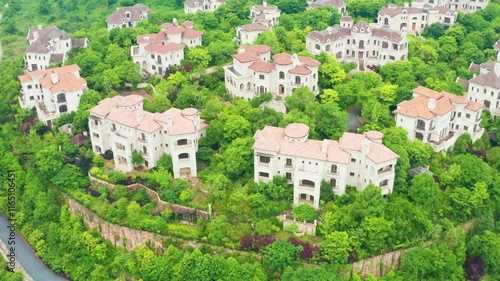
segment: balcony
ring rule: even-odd
[[[384,176],[388,174],[393,172],[393,168],[389,168],[385,169],[382,169],[378,170],[377,174],[379,175],[377,176]]]
[[[331,175],[339,175],[338,169],[328,169],[327,173]]]
[[[145,143],[148,141],[146,140],[148,139],[139,137],[138,140],[140,142]]]
[[[425,131],[425,126],[421,126],[417,125],[416,128],[416,130],[421,131]]]

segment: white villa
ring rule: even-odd
[[[184,11],[187,15],[189,13],[206,12],[213,12],[222,4],[226,2],[226,0],[186,0],[184,4]]]
[[[57,118],[62,114],[76,111],[80,102],[80,98],[84,91],[88,89],[86,81],[80,77],[79,71],[80,69],[76,64],[61,67],[34,71],[18,77],[21,84],[21,94],[19,101],[21,108],[36,108],[38,119],[51,127],[52,120]]]
[[[322,31],[314,31],[308,34],[306,38],[306,47],[309,52],[315,55],[325,52],[336,56],[337,60],[341,62],[353,62],[358,64],[358,70],[364,70],[369,66],[373,66],[384,65],[389,62],[393,62],[401,60],[406,60],[408,56],[408,40],[404,37],[400,36],[396,31],[376,24],[368,24],[363,21],[360,21],[354,25],[352,17],[346,16],[341,18],[340,25],[335,25]]]
[[[263,45],[256,45],[254,46],[241,46],[237,54],[233,55],[233,64],[228,66],[224,66],[225,74],[225,85],[227,89],[233,97],[239,97],[247,99],[253,98],[263,93],[269,92],[283,98],[292,94],[293,90],[299,87],[306,86],[315,94],[319,94],[318,85],[318,69],[320,62],[311,58],[282,53],[272,56],[272,61],[270,60],[271,47]]]
[[[459,11],[463,13],[472,13],[478,10],[486,8],[488,4],[488,0],[413,0],[413,6],[418,7],[422,7],[427,6],[434,7],[438,6],[443,7],[450,9]]]
[[[141,70],[144,75],[151,75],[155,74],[163,76],[170,65],[180,66],[182,58],[184,60],[184,49],[187,45],[188,48],[199,46],[202,44],[202,32],[193,29],[194,23],[191,21],[184,21],[180,26],[175,18],[172,23],[164,23],[160,26],[162,30],[157,34],[144,34],[137,37],[138,46],[131,46],[131,55],[134,62],[140,66]]]
[[[469,100],[476,102],[483,103],[486,109],[490,111],[491,115],[496,118],[500,115],[500,41],[497,41],[494,47],[497,52],[497,62],[490,61],[480,64],[471,63],[469,69],[469,70],[478,72],[479,73],[474,75],[469,81],[457,77],[457,82],[463,83],[466,89],[466,94]]]
[[[452,26],[456,21],[457,13],[452,9],[447,8],[443,6],[435,6],[433,7],[426,4],[422,7],[416,7],[415,2],[410,7],[407,2],[403,7],[393,4],[389,4],[388,7],[382,7],[378,14],[378,23],[383,25],[383,26],[397,31],[400,35],[404,36],[408,33],[415,35],[415,34],[419,34],[423,31],[425,27],[435,23],[440,23],[448,27]]]
[[[89,43],[88,39],[84,38],[78,39],[73,39],[65,32],[60,30],[55,26],[44,28],[39,24],[37,29],[29,29],[27,37],[30,45],[26,51],[25,60],[25,70],[31,71],[47,69],[51,64],[62,63],[67,59],[66,53],[74,47],[87,47]]]
[[[160,114],[143,111],[143,97],[138,95],[118,96],[104,99],[96,106],[90,110],[89,126],[93,152],[101,154],[108,150],[113,150],[115,168],[127,172],[133,170],[132,153],[135,149],[145,158],[145,167],[155,167],[157,162],[164,153],[172,155],[174,178],[197,176],[196,155],[198,148],[198,140],[206,134],[207,125],[200,117],[200,112],[193,108],[180,109],[172,108]]]
[[[308,7],[306,8],[309,9],[325,6],[332,6],[336,8],[339,12],[342,15],[346,14],[347,10],[347,8],[346,3],[342,0],[307,0]]]
[[[252,18],[252,23],[245,25],[236,28],[236,35],[235,40],[240,44],[253,44],[257,38],[259,34],[267,30],[271,30],[279,24],[279,19],[281,11],[275,6],[268,6],[266,0],[264,0],[262,5],[254,5],[250,10],[250,18]]]
[[[340,195],[345,193],[346,185],[356,186],[360,192],[368,185],[373,184],[380,187],[384,195],[392,192],[394,183],[395,165],[399,156],[382,144],[383,134],[377,131],[369,131],[364,134],[344,133],[339,141],[330,140],[326,139],[322,141],[308,139],[309,129],[307,125],[299,123],[293,123],[284,128],[267,126],[255,133],[254,155],[254,178],[255,182],[271,180],[275,176],[285,176],[294,187],[294,204],[306,203],[318,208],[320,199],[320,186],[323,179],[331,184],[334,193]]]
[[[152,13],[152,10],[146,6],[142,4],[137,4],[131,7],[116,8],[118,9],[108,17],[106,21],[108,30],[116,28],[133,28],[137,26],[137,22],[148,18],[148,14]]]
[[[474,142],[482,136],[484,129],[479,126],[483,104],[469,100],[465,97],[456,95],[446,92],[438,92],[425,87],[419,86],[413,90],[413,99],[409,101],[404,101],[400,103],[395,111],[396,125],[401,127],[407,130],[409,139],[419,139],[426,143],[430,144],[436,152],[446,150],[454,145],[457,138],[467,131],[471,136]]]

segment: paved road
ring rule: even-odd
[[[16,259],[20,264],[32,278],[36,281],[67,281],[52,271],[39,259],[35,255],[32,249],[28,243],[24,240],[18,232],[16,232],[15,251]],[[9,223],[5,216],[0,213],[0,240],[2,240],[6,245],[7,243],[10,232],[7,226]]]

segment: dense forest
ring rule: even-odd
[[[284,101],[289,110],[285,116],[260,104],[273,98],[269,93],[250,100],[233,99],[226,93],[222,66],[230,61],[237,48],[234,41],[235,27],[249,22],[249,8],[258,2],[239,0],[229,0],[213,13],[184,14],[182,0],[146,0],[141,2],[156,11],[135,29],[106,30],[105,19],[117,7],[132,5],[138,1],[86,0],[9,1],[0,0],[2,56],[0,68],[0,156],[0,177],[4,187],[0,191],[0,210],[7,211],[7,170],[13,170],[16,175],[16,217],[20,230],[40,257],[55,271],[76,280],[350,280],[500,280],[500,147],[492,146],[487,133],[500,133],[500,123],[484,111],[481,124],[486,131],[482,138],[473,144],[468,134],[460,137],[452,150],[437,155],[428,144],[408,139],[405,129],[396,127],[390,113],[399,102],[411,98],[411,90],[418,85],[464,95],[464,85],[455,82],[457,77],[470,78],[469,64],[495,60],[494,44],[500,31],[500,3],[492,0],[486,9],[472,14],[459,14],[458,23],[447,29],[438,23],[427,27],[421,37],[409,36],[409,59],[380,67],[374,72],[352,72],[354,65],[340,63],[332,56],[323,53],[316,57],[322,64],[319,69],[321,93],[319,99],[307,88],[300,88]],[[136,44],[136,35],[159,31],[159,24],[175,19],[195,21],[195,29],[203,31],[203,46],[189,49],[180,67],[172,67],[166,77],[151,76],[147,82],[156,88],[147,90],[152,99],[145,99],[145,111],[162,112],[174,106],[178,108],[196,107],[202,111],[202,118],[210,122],[206,137],[201,140],[196,160],[202,165],[198,184],[172,179],[171,160],[167,154],[159,162],[157,168],[130,176],[110,170],[107,156],[94,155],[89,142],[80,147],[70,142],[70,136],[57,130],[57,126],[72,123],[76,134],[88,129],[88,110],[104,98],[115,96],[130,83],[135,86],[144,80],[130,57],[130,46]],[[384,144],[401,156],[397,163],[394,193],[382,197],[379,187],[369,186],[361,193],[351,186],[343,196],[334,195],[326,181],[322,187],[320,212],[305,205],[292,206],[292,189],[285,178],[278,177],[267,183],[253,182],[253,133],[267,125],[282,127],[297,121],[309,125],[312,139],[337,139],[346,131],[347,109],[358,107],[366,124],[359,131],[378,130],[384,132]],[[17,101],[20,87],[17,76],[22,74],[23,54],[28,45],[25,33],[39,24],[54,25],[76,37],[89,37],[90,47],[72,49],[65,64],[78,63],[90,89],[83,95],[77,112],[61,116],[52,129],[34,121],[34,110],[21,109]],[[320,30],[339,22],[340,14],[333,8],[306,9],[306,0],[269,0],[282,10],[279,26],[260,35],[256,43],[272,46],[273,53],[286,52],[312,57],[305,48],[305,36],[313,29]],[[95,229],[87,229],[79,217],[70,214],[63,196],[71,196],[109,222],[173,237],[160,252],[146,245],[130,252],[103,239]],[[185,224],[183,216],[167,211],[154,213],[156,205],[143,190],[133,193],[124,187],[129,182],[139,182],[157,191],[162,200],[204,210],[210,205],[219,214],[210,220],[198,219]],[[410,246],[397,269],[382,277],[348,275],[351,262]],[[349,0],[348,13],[356,20],[375,21],[378,10],[392,0]],[[294,237],[294,227],[285,228],[275,216],[288,212],[300,220],[321,220],[317,236]],[[114,193],[103,187],[95,189],[89,186],[88,173],[117,185]],[[0,263],[0,280],[20,280],[19,274],[6,274],[6,262]],[[427,165],[433,174],[408,175],[408,169]],[[190,240],[204,244],[198,249],[179,243]],[[206,73],[206,67],[214,67],[214,72]]]

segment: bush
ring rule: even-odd
[[[246,235],[248,236],[244,236],[240,242],[242,249],[247,250],[259,251],[261,249],[266,247],[271,244],[275,241],[275,238],[264,237],[255,235]]]
[[[99,167],[100,168],[104,166],[104,157],[100,155],[95,155],[92,160],[93,163],[95,167]]]
[[[293,234],[295,234],[299,229],[297,224],[291,224],[289,225],[285,227],[284,226],[284,230]]]
[[[281,229],[273,225],[271,221],[267,219],[263,219],[265,220],[258,221],[255,225],[255,230],[258,235],[264,236],[268,236],[275,232],[279,231]]]
[[[302,204],[293,207],[292,214],[296,220],[301,221],[312,221],[317,218],[317,210],[313,207],[307,204]]]
[[[304,260],[309,260],[314,257],[318,257],[319,255],[319,247],[316,245],[311,245],[310,243],[302,241],[292,237],[291,237],[287,240],[291,243],[296,246],[302,246],[302,249],[299,253],[300,258]]]
[[[92,176],[99,177],[101,173],[100,169],[98,168],[100,167],[92,167],[89,172]]]
[[[194,197],[194,194],[191,188],[187,188],[180,193],[179,198],[181,201],[187,203],[192,201]]]
[[[127,179],[127,175],[125,173],[118,171],[112,171],[108,173],[109,179],[110,182],[114,184],[118,182],[123,181]]]

